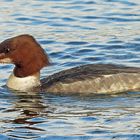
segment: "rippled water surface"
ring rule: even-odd
[[[24,0],[0,0],[0,39],[1,41],[7,38],[24,33],[28,33],[32,35],[37,39],[48,54],[53,65],[43,69],[41,79],[53,73],[79,65],[93,63],[106,63],[121,64],[140,67],[140,0],[32,0],[28,1]],[[9,139],[14,140],[18,139],[53,140],[106,140],[110,139],[129,140],[140,140],[140,92],[123,93],[116,95],[92,95],[87,97],[83,96],[68,96],[52,95],[48,93],[27,93],[13,92],[1,85],[5,85],[7,79],[13,68],[11,65],[0,65],[0,93],[0,139]]]

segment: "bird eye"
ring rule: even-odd
[[[5,48],[5,53],[9,53],[10,52],[10,48]]]

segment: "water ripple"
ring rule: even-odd
[[[33,35],[45,50],[49,57],[52,65],[41,70],[42,78],[59,71],[81,65],[93,63],[110,63],[140,67],[140,17],[140,4],[139,0],[85,0],[72,0],[68,1],[64,0],[34,0],[26,1],[2,0],[0,11],[1,15],[0,22],[0,37],[1,41],[10,37],[20,34],[26,33]],[[139,140],[140,138],[139,132],[140,112],[139,110],[140,106],[140,92],[130,92],[117,95],[102,95],[78,96],[70,96],[54,95],[47,93],[28,93],[13,91],[4,86],[13,66],[9,65],[1,65],[0,82],[1,86],[0,89],[0,139],[17,139],[54,140],[77,140],[91,140],[96,139],[101,140],[118,139]]]

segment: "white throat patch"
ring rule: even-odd
[[[3,58],[5,59],[1,59],[0,62],[1,63],[6,63],[11,64],[12,62],[13,61],[9,58]]]
[[[17,77],[12,73],[9,78],[6,85],[10,88],[12,89],[24,91],[27,91],[33,88],[34,87],[36,87],[40,85],[41,84],[40,81],[40,75],[38,72],[37,74],[26,77],[21,78]]]

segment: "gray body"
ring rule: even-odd
[[[42,89],[48,92],[57,93],[67,93],[65,94],[74,93],[78,93],[82,94],[82,93],[86,94],[93,93],[116,93],[135,90],[140,89],[140,68],[111,65],[103,64],[89,64],[87,65],[77,67],[67,70],[62,71],[47,77],[46,79],[42,80],[43,85],[42,83],[41,89]]]

